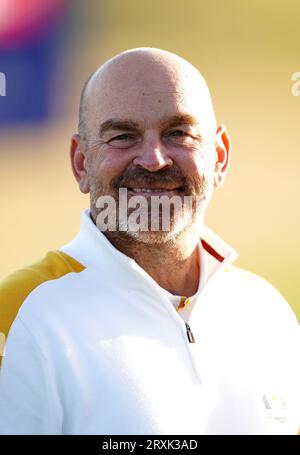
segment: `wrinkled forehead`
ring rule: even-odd
[[[176,91],[166,91],[155,90],[151,92],[144,90],[131,89],[126,91],[112,93],[111,96],[103,97],[100,105],[94,100],[92,108],[93,116],[99,121],[104,121],[108,118],[112,118],[116,117],[129,119],[149,127],[155,127],[161,118],[176,115],[185,112],[193,113],[194,116],[199,116],[197,112],[197,106],[193,103],[193,99],[182,92]]]
[[[182,114],[189,114],[199,120],[199,123],[203,123],[213,116],[210,96],[207,87],[196,73],[168,71],[155,71],[151,68],[146,68],[142,71],[131,71],[125,68],[125,70],[109,74],[100,75],[94,80],[87,99],[87,118],[91,129],[95,132],[100,124],[110,118],[122,118],[130,120],[148,127],[155,127],[164,118]]]

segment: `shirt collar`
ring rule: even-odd
[[[198,251],[200,263],[200,274],[198,287],[196,293],[188,299],[191,302],[197,300],[202,290],[206,284],[216,272],[223,270],[228,266],[238,257],[238,253],[213,232],[212,230],[205,226],[203,226],[200,236],[201,240],[198,245]],[[163,290],[174,306],[177,308],[180,302],[180,300],[183,296],[174,295],[167,291]]]
[[[70,243],[61,247],[61,250],[68,254],[86,267],[95,267],[104,270],[109,270],[118,274],[118,282],[128,286],[128,274],[136,273],[150,284],[160,289],[165,294],[166,291],[161,288],[135,261],[118,250],[112,245],[103,233],[101,233],[90,217],[90,210],[86,209],[82,214],[80,231]],[[238,256],[235,250],[226,243],[211,230],[205,226],[203,226],[200,233],[199,251],[200,259],[200,280],[197,295],[214,274],[222,270],[233,262]],[[122,268],[122,274],[118,273]]]

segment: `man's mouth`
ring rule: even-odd
[[[128,192],[134,193],[136,195],[148,197],[151,196],[161,196],[165,195],[169,197],[171,197],[174,195],[179,195],[182,193],[183,189],[182,187],[168,188],[153,188],[135,187],[131,188],[129,187],[127,188]]]

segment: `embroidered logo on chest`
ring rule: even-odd
[[[287,406],[285,402],[280,395],[272,394],[266,394],[262,397],[266,410],[268,419],[269,418],[275,419],[281,423],[285,423],[287,419]]]

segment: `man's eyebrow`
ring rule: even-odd
[[[166,118],[161,121],[161,126],[164,127],[174,127],[178,126],[183,125],[195,126],[199,124],[198,120],[196,118],[189,114],[178,114],[180,115],[176,115],[169,117]]]
[[[121,119],[116,118],[112,118],[103,122],[100,126],[99,133],[100,138],[105,132],[113,130],[129,131],[133,131],[133,130],[137,131],[141,130],[139,124],[131,120]],[[196,118],[189,114],[180,114],[169,117],[167,117],[161,120],[160,124],[162,128],[170,127],[174,127],[182,125],[197,126],[198,122]]]
[[[139,126],[136,122],[129,120],[125,120],[114,118],[107,120],[100,125],[99,133],[100,137],[106,132],[110,130],[120,130],[125,131],[140,130]]]

